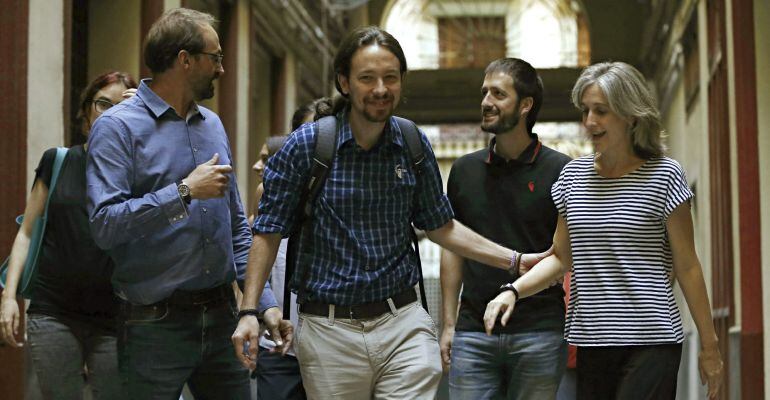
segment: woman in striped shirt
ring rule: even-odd
[[[485,315],[486,330],[490,332],[501,312],[501,323],[505,326],[517,300],[538,292],[572,266],[571,293],[565,330],[566,340],[577,347],[578,399],[674,399],[683,339],[682,323],[673,293],[673,278],[679,282],[698,330],[701,346],[699,365],[701,377],[708,385],[709,397],[716,397],[722,378],[722,364],[701,266],[695,251],[689,202],[692,196],[682,168],[676,161],[664,156],[659,113],[642,75],[629,64],[616,62],[596,64],[585,69],[573,88],[572,101],[582,112],[584,125],[594,146],[595,154],[576,159],[566,165],[552,189],[552,196],[560,214],[554,240],[554,253],[516,281],[501,288],[501,293],[489,303]]]

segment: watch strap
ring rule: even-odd
[[[508,290],[512,291],[515,297],[515,299],[514,303],[519,301],[520,297],[518,290],[515,288],[513,283],[509,283],[504,285],[503,284],[500,288],[501,293],[502,292]]]
[[[237,316],[239,320],[243,317],[248,315],[252,315],[258,318],[258,320],[261,320],[261,313],[256,309],[251,308],[249,309],[243,309],[238,312]]]

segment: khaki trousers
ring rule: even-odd
[[[332,399],[434,399],[442,373],[439,348],[434,322],[418,301],[401,308],[371,319],[350,319],[346,316],[334,316],[332,312],[326,317],[300,313],[295,340],[295,351],[300,364],[302,378],[308,398],[321,400]]]

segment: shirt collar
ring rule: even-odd
[[[400,129],[395,119],[392,115],[387,121],[383,129],[383,135],[378,143],[384,143],[389,142],[403,148],[404,144],[400,130]],[[337,145],[338,150],[350,142],[355,146],[355,142],[349,120],[349,110],[345,109],[337,114],[337,120],[342,122],[340,128],[340,133]]]
[[[146,105],[156,119],[160,117],[170,109],[174,109],[154,92],[148,85],[152,82],[151,78],[141,79],[139,87],[137,91],[137,95]],[[195,115],[200,115],[203,120],[206,117],[201,113],[197,103],[193,102],[188,114],[185,119],[188,120]]]
[[[510,160],[510,162],[518,164],[532,164],[536,160],[542,145],[536,133],[531,133],[530,136],[531,142],[519,156],[516,160]],[[494,165],[504,165],[509,162],[504,158],[495,153],[496,137],[493,137],[490,141],[488,149],[488,153],[487,164]]]

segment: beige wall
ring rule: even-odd
[[[770,399],[770,337],[770,266],[770,223],[770,78],[766,73],[770,68],[770,8],[765,0],[754,0],[754,16],[756,58],[758,109],[759,155],[760,188],[762,251],[762,270],[764,341],[765,399]]]
[[[164,10],[166,11],[172,9],[181,7],[181,0],[164,0]]]
[[[29,106],[27,116],[27,155],[27,188],[31,187],[34,177],[34,173],[43,152],[51,147],[63,145],[64,140],[64,98],[63,87],[64,55],[64,5],[62,0],[29,0],[28,82],[27,93]]]
[[[689,184],[696,187],[695,197],[692,202],[695,243],[697,253],[702,263],[707,286],[710,292],[710,253],[708,244],[710,239],[708,176],[708,142],[705,138],[709,132],[703,128],[702,120],[704,104],[696,100],[689,117],[686,113],[684,84],[680,83],[672,94],[673,98],[663,117],[664,128],[667,133],[667,143],[669,147],[669,156],[679,162],[685,170]],[[691,355],[689,360],[682,360],[682,365],[691,368],[680,368],[680,376],[683,380],[682,384],[687,386],[686,393],[699,393],[697,368],[692,368],[697,362],[696,353],[692,351],[696,342],[688,342],[691,350],[684,353]],[[675,285],[675,294],[682,317],[684,330],[691,334],[690,338],[697,340],[697,330],[694,324],[680,287]]]
[[[237,153],[234,155],[235,159],[236,172],[241,198],[246,204],[249,190],[254,188],[249,186],[249,172],[251,165],[248,155],[249,151],[249,123],[248,119],[249,107],[249,38],[250,8],[247,0],[238,0],[237,6],[237,49],[238,53],[237,64],[230,73],[235,73],[237,82],[236,105],[236,118],[235,137]]]
[[[728,79],[728,97],[730,144],[731,194],[732,208],[731,212],[733,235],[733,261],[734,271],[733,284],[735,311],[735,328],[740,328],[742,323],[741,280],[741,263],[740,258],[741,252],[740,227],[738,166],[739,158],[737,152],[737,133],[735,89],[734,40],[733,36],[732,9],[732,0],[725,0],[726,36]]]
[[[88,46],[88,81],[109,70],[123,70],[139,80],[141,43],[140,44],[141,6],[141,1],[93,1],[89,3],[88,32],[89,41]]]
[[[710,246],[710,192],[708,156],[709,152],[708,129],[708,115],[705,111],[708,103],[707,90],[708,75],[706,68],[700,67],[700,89],[688,116],[683,79],[672,92],[672,99],[667,110],[662,110],[662,120],[666,135],[666,143],[669,147],[669,156],[679,162],[686,171],[688,183],[695,188],[695,197],[693,201],[693,216],[696,250],[703,267],[707,288],[710,292],[711,261]],[[684,318],[686,329],[695,330],[687,307],[680,297],[680,309]],[[705,65],[706,34],[700,33],[699,38],[701,65]],[[699,11],[699,22],[700,32],[705,32],[705,12]]]
[[[250,108],[249,112],[250,123],[248,141],[248,154],[250,162],[256,162],[261,146],[271,134],[272,96],[272,82],[264,77],[272,76],[272,68],[270,55],[265,51],[252,51],[250,67],[251,79],[249,92]],[[243,198],[249,209],[253,207],[257,176],[253,171],[248,171],[249,183],[248,196]]]
[[[284,87],[285,92],[283,98],[284,117],[285,125],[282,129],[283,132],[287,133],[291,132],[291,120],[295,110],[300,106],[297,103],[297,87],[299,78],[297,70],[297,60],[295,55],[291,53],[287,53],[283,63],[283,71],[282,76],[285,78]]]

